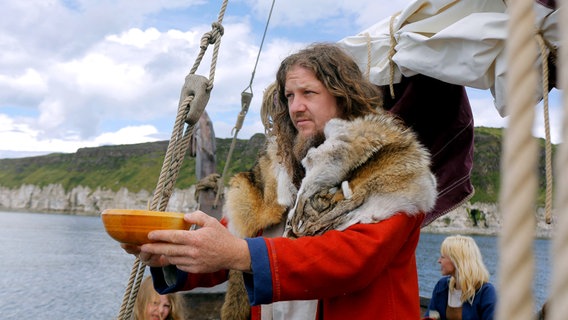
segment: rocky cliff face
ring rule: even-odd
[[[24,185],[17,189],[11,189],[0,187],[0,210],[22,210],[34,212],[43,212],[64,213],[78,215],[90,215],[95,216],[104,210],[109,208],[126,209],[147,209],[152,196],[148,191],[143,190],[137,193],[131,192],[124,188],[116,192],[99,188],[92,190],[87,187],[77,187],[66,193],[61,185],[51,185],[40,187],[33,185]],[[182,190],[176,189],[170,198],[167,210],[178,212],[192,212],[196,206],[196,202],[194,198],[194,187]]]
[[[502,225],[502,215],[497,204],[477,203],[467,203],[462,206],[450,212],[434,221],[429,225],[422,229],[422,232],[452,234],[466,234],[489,235],[498,235]],[[536,224],[535,237],[540,238],[551,238],[554,224],[547,224],[545,220],[545,214],[544,209],[539,208],[535,214]]]
[[[104,189],[99,189],[92,190],[86,187],[77,187],[66,193],[61,185],[54,184],[43,187],[32,185],[24,185],[16,189],[0,187],[0,210],[18,210],[36,212],[49,212],[96,216],[106,209],[112,208],[119,209],[146,209],[153,194],[143,190],[135,194],[123,188],[116,192]],[[452,234],[498,235],[503,220],[496,204],[468,203],[439,218],[427,226],[423,228],[423,232]],[[195,189],[192,187],[184,190],[176,189],[170,198],[167,211],[182,212],[192,212],[197,206],[194,196]],[[536,215],[537,227],[535,231],[536,238],[552,238],[553,225],[545,222],[543,209],[538,209]]]

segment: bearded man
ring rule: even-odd
[[[151,269],[156,289],[161,293],[188,290],[200,286],[211,286],[230,279],[222,319],[420,319],[418,281],[415,254],[424,214],[434,206],[436,198],[436,181],[429,168],[429,153],[418,141],[414,133],[391,114],[382,109],[382,98],[375,85],[366,80],[353,60],[335,44],[315,44],[284,59],[277,73],[275,95],[266,94],[267,144],[252,170],[232,177],[224,209],[229,228],[202,212],[187,213],[185,220],[200,227],[190,231],[170,230],[150,232],[149,237],[154,242],[138,247],[122,245],[128,252],[137,254]]]

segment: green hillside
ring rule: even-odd
[[[94,189],[98,187],[109,189],[116,191],[123,187],[135,192],[142,190],[153,190],[156,186],[168,144],[166,141],[155,142],[127,145],[107,146],[92,148],[82,148],[72,154],[51,154],[43,156],[14,159],[0,159],[0,186],[11,188],[17,188],[22,185],[27,184],[42,186],[53,184],[61,184],[67,191],[80,185]],[[250,168],[264,142],[263,134],[257,134],[249,140],[237,140],[233,153],[227,177]],[[175,187],[185,189],[196,183],[195,172],[195,158],[186,155]],[[217,172],[222,174],[232,139],[216,139],[217,154],[216,161]]]
[[[167,141],[128,145],[108,146],[93,148],[83,148],[72,154],[51,154],[43,156],[14,159],[0,159],[0,187],[17,188],[25,184],[44,186],[50,184],[61,184],[67,191],[80,185],[93,189],[100,187],[116,191],[123,187],[135,192],[142,190],[153,190],[156,186],[167,146]],[[500,165],[502,129],[478,127],[475,133],[474,166],[472,172],[472,182],[476,190],[472,202],[496,202],[498,198],[500,175]],[[264,142],[264,135],[258,133],[248,140],[239,139],[236,144],[226,179],[236,173],[250,168]],[[195,174],[195,159],[187,155],[175,187],[187,188],[196,183]],[[217,172],[222,173],[232,139],[218,139],[216,140],[217,154]],[[543,204],[545,183],[544,176],[544,142],[540,138],[540,193],[539,202]]]

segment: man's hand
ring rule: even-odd
[[[139,255],[141,260],[149,266],[164,266],[170,264],[176,265],[180,269],[192,273],[202,273],[213,272],[223,269],[231,269],[243,271],[250,271],[250,255],[246,241],[234,236],[216,219],[200,211],[184,215],[185,221],[198,226],[198,230],[158,230],[150,232],[148,236],[153,242],[141,246]]]
[[[143,263],[151,267],[163,267],[169,264],[166,259],[158,255],[154,255],[141,251],[141,246],[132,244],[128,244],[120,243],[121,247],[128,253],[140,258]]]

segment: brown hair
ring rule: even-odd
[[[300,66],[312,71],[316,77],[337,100],[339,111],[343,118],[349,120],[377,112],[383,105],[382,92],[373,84],[364,77],[360,69],[353,59],[336,44],[326,43],[315,43],[300,51],[289,56],[283,60],[277,72],[275,93],[268,89],[271,96],[265,97],[265,103],[272,99],[273,104],[269,116],[270,126],[267,130],[269,134],[275,135],[278,146],[278,154],[283,162],[287,164],[287,168],[298,167],[299,160],[294,158],[291,152],[297,132],[289,115],[287,101],[284,90],[286,82],[286,77],[291,68],[295,66]]]

